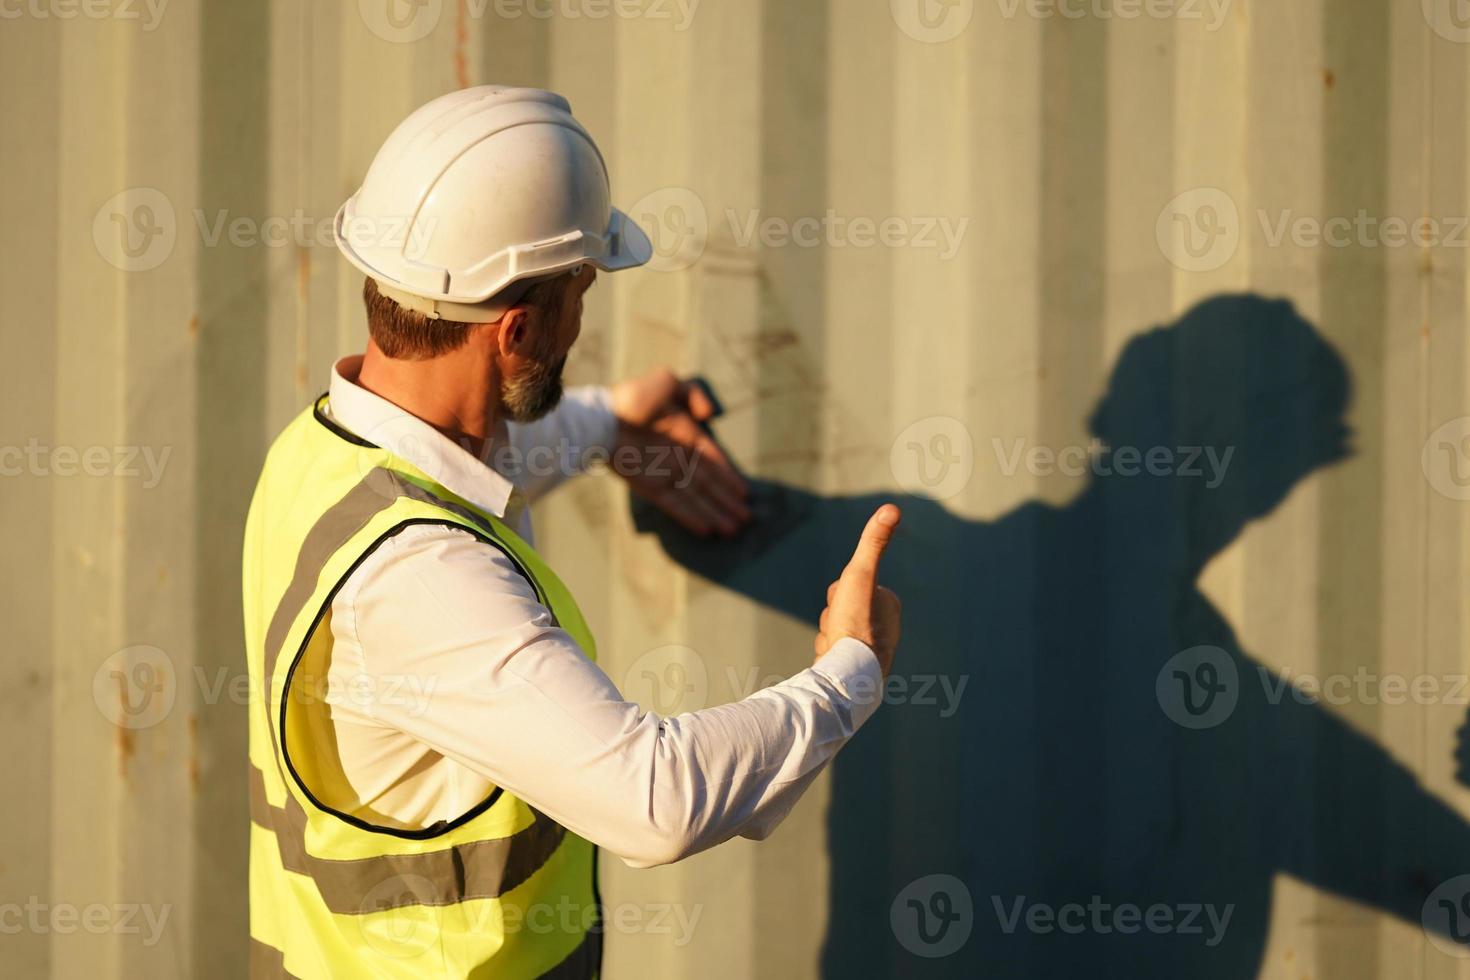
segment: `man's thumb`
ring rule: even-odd
[[[860,537],[853,555],[844,570],[842,578],[870,592],[876,582],[879,562],[901,518],[901,513],[898,507],[890,503],[883,505],[870,517]]]

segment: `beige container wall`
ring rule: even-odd
[[[716,431],[760,485],[764,526],[736,548],[695,548],[634,515],[618,480],[601,475],[561,489],[537,511],[539,540],[586,608],[610,676],[649,707],[668,713],[731,700],[809,663],[811,620],[872,502],[899,499],[909,518],[888,573],[907,599],[908,635],[891,701],[768,842],[737,841],[672,867],[635,872],[604,856],[609,977],[1005,976],[1470,977],[1451,940],[1470,910],[1470,797],[1455,775],[1466,705],[1470,439],[1466,330],[1470,29],[1445,0],[435,0],[62,2],[0,3],[0,480],[6,656],[1,660],[0,972],[16,978],[245,976],[247,815],[238,543],[254,478],[271,437],[326,384],[332,360],[364,345],[359,278],[334,251],[324,224],[358,184],[379,142],[412,107],[459,86],[500,81],[562,91],[603,146],[617,199],[656,239],[653,267],[604,278],[591,297],[570,378],[606,382],[661,364],[708,378],[727,410]],[[1092,897],[1116,907],[1165,903],[1174,927],[1063,931],[1045,913]],[[1340,394],[1349,379],[1352,456],[1332,465]],[[1230,907],[1228,927],[1179,928],[1189,905]]]

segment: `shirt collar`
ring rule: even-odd
[[[330,383],[327,410],[332,420],[352,433],[413,464],[434,481],[480,509],[504,520],[515,487],[511,480],[429,424],[357,383],[364,356],[350,355],[335,362]],[[484,449],[488,458],[494,445],[508,445],[508,429],[503,419],[497,419],[493,437]]]

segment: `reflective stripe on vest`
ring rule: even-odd
[[[404,460],[335,427],[321,410],[321,400],[284,430],[270,451],[247,521],[243,582],[250,687],[251,976],[342,977],[593,977],[600,966],[601,936],[593,846],[498,787],[470,811],[425,829],[396,826],[357,799],[341,768],[319,684],[331,662],[331,600],[360,562],[405,526],[429,523],[457,527],[508,556],[558,623],[594,658],[593,640],[574,601],[540,556],[493,515],[480,511]]]

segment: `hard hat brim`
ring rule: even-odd
[[[617,243],[615,252],[602,260],[598,260],[593,263],[608,271],[614,271],[641,266],[647,263],[653,255],[653,247],[648,235],[629,215],[617,208],[612,208],[608,231],[609,238]]]
[[[386,285],[434,300],[473,304],[486,301],[519,279],[542,276],[588,262],[610,273],[647,264],[653,254],[653,246],[647,234],[628,214],[612,207],[606,232],[599,241],[609,247],[591,249],[495,283],[481,295],[465,295],[445,293],[402,282],[378,268],[355,248],[344,229],[356,198],[355,194],[339,208],[334,223],[334,236],[339,249],[349,262],[367,275]]]

